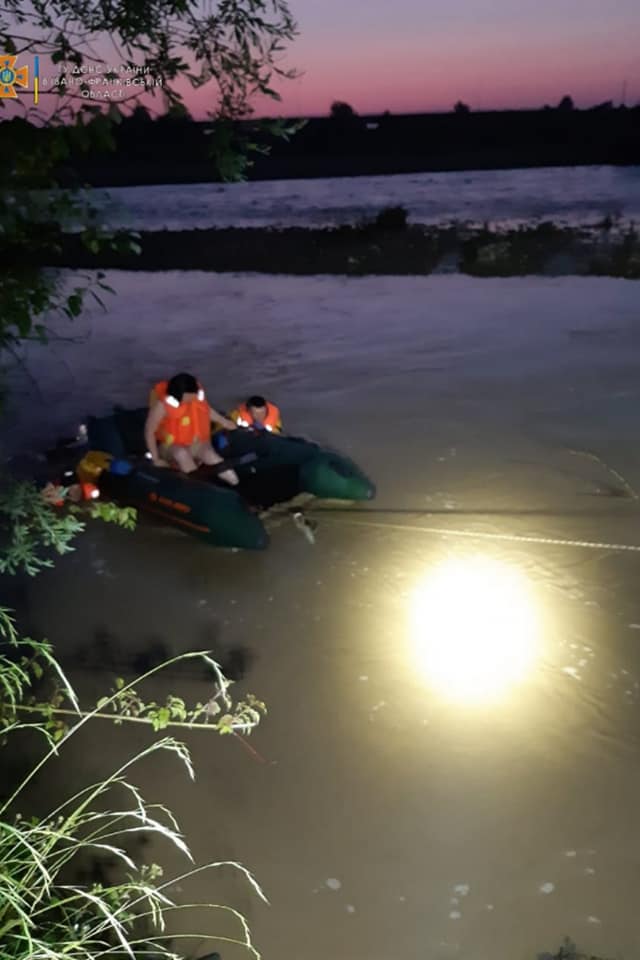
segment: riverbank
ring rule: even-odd
[[[600,223],[582,227],[568,227],[546,222],[513,228],[471,225],[455,223],[435,226],[408,224],[404,208],[388,208],[368,223],[328,228],[281,228],[259,227],[145,231],[140,233],[135,252],[118,243],[96,254],[87,249],[79,234],[67,236],[59,252],[40,252],[40,262],[48,266],[89,269],[94,268],[154,271],[175,270],[202,270],[216,272],[254,272],[296,275],[424,275],[455,272],[481,277],[498,277],[536,275],[559,276],[605,276],[640,280],[640,233],[632,224],[622,228],[606,218]]]

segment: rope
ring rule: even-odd
[[[330,521],[383,529],[416,532],[431,535],[462,537],[474,539],[524,543],[614,551],[640,552],[640,545],[607,543],[584,540],[576,540],[534,536],[480,532],[413,525],[360,520],[338,517],[326,517]]]

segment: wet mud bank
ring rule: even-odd
[[[40,253],[40,261],[50,266],[76,268],[109,268],[146,271],[195,270],[300,275],[424,275],[455,272],[481,277],[540,275],[555,276],[606,276],[640,280],[640,232],[632,225],[622,229],[606,221],[594,226],[576,227],[562,226],[549,222],[510,229],[486,225],[481,227],[455,225],[429,226],[407,224],[403,208],[384,210],[373,223],[331,228],[223,228],[149,231],[138,234],[132,250],[123,233],[118,233],[96,253],[88,249],[80,234],[66,236],[59,250]]]

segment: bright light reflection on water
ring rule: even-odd
[[[486,703],[500,699],[530,673],[539,653],[541,631],[539,614],[528,579],[514,567],[482,556],[448,560],[435,567],[418,583],[412,599],[411,614],[411,637],[416,660],[429,685],[446,698],[465,703]]]

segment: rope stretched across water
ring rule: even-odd
[[[403,524],[380,522],[334,516],[325,519],[362,526],[420,533],[431,535],[458,537],[473,539],[579,548],[585,549],[640,553],[640,545],[613,543],[552,537],[496,533],[430,527],[414,524]],[[638,493],[624,477],[601,457],[592,451],[566,447],[565,449],[572,455],[585,457],[603,466],[610,474],[616,478],[630,498],[636,501],[640,499]]]
[[[640,545],[611,543],[573,539],[485,532],[431,527],[413,524],[388,523],[377,521],[353,519],[345,517],[332,516],[324,518],[330,521],[375,528],[453,537],[462,537],[473,539],[535,544],[611,551],[640,552]]]

